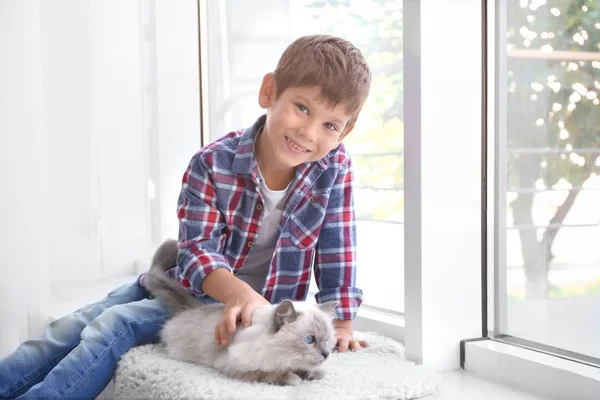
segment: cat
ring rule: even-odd
[[[334,327],[336,300],[317,305],[287,300],[275,305],[262,305],[253,312],[251,326],[243,329],[238,322],[238,329],[232,337],[228,347],[219,346],[214,337],[214,329],[223,315],[224,305],[219,303],[202,305],[176,281],[167,277],[164,272],[176,265],[177,243],[173,240],[166,240],[155,252],[147,278],[147,287],[151,294],[165,303],[172,314],[160,334],[167,355],[174,359],[211,367],[231,377],[242,380],[296,386],[303,380],[322,379],[325,374],[321,366],[328,357],[336,341]]]

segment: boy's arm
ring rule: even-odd
[[[230,336],[237,330],[237,321],[240,320],[245,328],[251,325],[252,312],[258,307],[264,304],[269,304],[268,301],[255,291],[246,283],[224,269],[217,269],[211,273],[204,279],[202,288],[205,293],[225,304],[223,316],[215,328],[215,339],[217,343],[226,346],[229,344]]]
[[[257,306],[269,303],[246,283],[233,275],[232,270],[223,253],[226,239],[224,218],[217,206],[216,192],[207,165],[195,155],[183,176],[182,189],[178,202],[179,234],[179,249],[177,264],[180,272],[177,277],[183,286],[195,294],[201,296],[207,295],[226,305],[223,317],[215,329],[215,339],[224,345],[228,344],[229,334],[235,332],[237,319],[241,318],[243,325],[248,326],[251,322],[251,313]]]
[[[346,166],[340,170],[330,194],[329,201],[317,244],[314,268],[316,281],[319,288],[316,299],[319,304],[332,300],[338,301],[336,326],[337,344],[340,351],[344,351],[349,347],[353,350],[367,344],[353,339],[352,322],[362,301],[362,291],[355,286],[356,276],[356,224],[352,192],[353,176],[351,160],[348,158]]]
[[[186,289],[198,296],[204,296],[209,294],[203,291],[203,281],[209,274],[218,269],[223,269],[231,273],[232,269],[223,254],[224,246],[226,239],[226,224],[223,216],[218,208],[216,193],[208,167],[202,157],[196,154],[192,159],[182,179],[182,189],[178,200],[179,238],[177,264],[179,271],[177,278]]]

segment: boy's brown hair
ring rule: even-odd
[[[361,52],[356,47],[346,40],[337,37],[326,35],[310,35],[298,38],[288,46],[282,55],[274,72],[276,88],[276,98],[288,88],[302,86],[319,86],[321,90],[321,95],[334,106],[341,103],[352,117],[348,125],[354,124],[363,105],[368,95],[371,81],[371,72]]]

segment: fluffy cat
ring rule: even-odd
[[[314,305],[286,300],[276,305],[264,305],[254,310],[251,327],[243,328],[238,322],[238,329],[232,337],[228,348],[217,344],[214,337],[214,328],[223,315],[224,304],[202,305],[175,281],[165,276],[164,272],[175,265],[177,254],[177,243],[173,240],[167,240],[155,252],[147,279],[148,290],[156,297],[166,303],[173,315],[168,321],[161,332],[161,340],[169,356],[175,359],[212,367],[234,378],[249,381],[265,382],[283,385],[298,385],[302,379],[308,380],[321,379],[325,374],[319,367],[328,357],[336,339],[333,325],[335,302]]]

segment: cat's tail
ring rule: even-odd
[[[199,306],[199,304],[189,292],[182,288],[179,282],[166,276],[165,272],[175,266],[178,252],[176,240],[167,240],[161,244],[154,254],[152,260],[150,270],[147,277],[146,285],[151,294],[165,303],[173,314],[177,313],[185,309]]]

